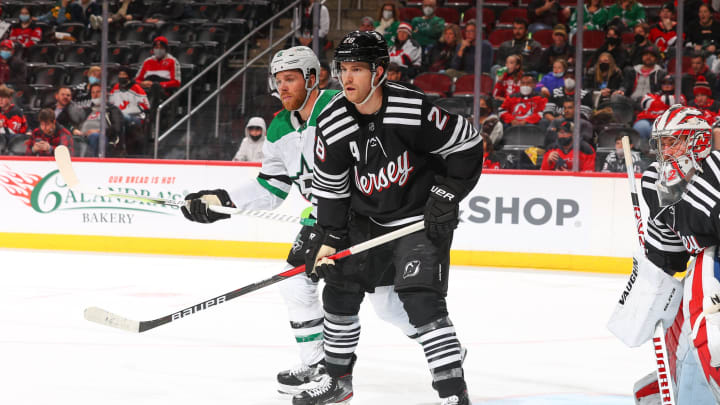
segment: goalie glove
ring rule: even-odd
[[[440,177],[436,177],[437,184],[432,186],[430,190],[430,195],[426,203],[424,213],[425,231],[429,239],[435,243],[441,242],[449,238],[457,227],[459,222],[459,202],[461,198],[458,192],[460,188],[450,179],[444,179]]]
[[[683,283],[668,274],[649,260],[642,254],[636,254],[633,260],[633,270],[629,278],[607,325],[608,329],[625,344],[630,347],[635,347],[639,346],[652,338],[656,323],[661,320],[665,329],[671,326],[682,302],[683,288]]]
[[[307,242],[308,246],[305,252],[305,273],[312,281],[316,282],[320,279],[325,277],[332,272],[336,271],[335,265],[335,261],[326,257],[334,254],[341,249],[345,249],[348,245],[347,231],[326,231],[321,227],[316,225],[310,233]]]
[[[188,220],[201,223],[211,223],[221,219],[226,219],[231,217],[227,214],[217,213],[209,209],[209,205],[217,205],[227,207],[235,207],[226,190],[218,189],[216,190],[203,190],[195,193],[191,193],[185,196],[186,205],[181,207],[181,211]]]

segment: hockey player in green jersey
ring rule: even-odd
[[[211,223],[230,216],[209,211],[208,205],[234,206],[238,208],[272,210],[281,204],[295,184],[304,198],[315,205],[311,192],[316,120],[322,110],[338,92],[337,90],[319,90],[317,76],[320,70],[320,62],[309,47],[298,46],[277,52],[272,59],[270,72],[284,108],[272,121],[267,131],[267,139],[263,147],[262,168],[254,181],[236,185],[229,185],[228,189],[204,190],[189,194],[184,198],[189,202],[181,210],[188,220],[203,223]],[[313,387],[325,374],[323,343],[323,323],[324,315],[317,291],[317,284],[303,273],[278,284],[288,309],[290,324],[299,347],[301,361],[298,366],[281,372],[277,376],[280,392],[292,395]],[[406,335],[413,337],[417,331],[410,324],[404,309],[392,287],[392,277],[387,284],[368,296],[379,316],[399,327]],[[302,226],[288,255],[285,271],[304,264],[304,248],[316,216],[314,211],[310,218]]]

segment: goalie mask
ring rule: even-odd
[[[694,171],[702,171],[701,162],[711,153],[711,127],[705,119],[702,112],[694,108],[677,104],[672,106],[654,121],[650,140],[651,148],[656,152],[656,156],[659,163],[658,178],[656,185],[659,201],[661,206],[671,205],[679,201]]]
[[[276,53],[271,61],[270,70],[271,75],[270,84],[272,91],[278,90],[276,85],[275,76],[277,73],[289,70],[299,70],[304,77],[306,94],[302,105],[294,111],[302,110],[306,104],[312,91],[317,87],[319,82],[318,77],[320,70],[320,63],[316,55],[309,47],[303,46],[296,46],[286,50],[282,50]],[[310,86],[310,74],[316,77],[314,85]]]
[[[367,96],[363,101],[356,104],[364,104],[369,100],[377,88],[386,80],[389,61],[389,53],[387,43],[382,35],[375,31],[353,31],[346,35],[336,49],[334,53],[334,60],[332,66],[332,75],[338,79],[344,90],[344,85],[341,75],[341,62],[361,62],[368,63],[372,72],[371,81],[371,89]],[[376,86],[375,82],[378,66],[383,68],[382,74]]]

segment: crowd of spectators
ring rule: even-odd
[[[0,154],[50,155],[57,145],[65,144],[86,156],[97,156],[99,152],[101,87],[100,48],[103,22],[101,0],[21,1],[0,2],[0,20],[11,24],[7,30],[0,30]],[[264,21],[289,1],[224,1],[164,0],[110,0],[107,23],[109,43],[106,112],[105,123],[107,139],[105,154],[109,156],[146,156],[152,139],[157,107],[194,75],[253,28]],[[172,105],[161,112],[161,128],[166,128],[174,120],[177,109]]]
[[[468,90],[465,83],[474,83],[475,30],[483,28],[482,63],[480,130],[490,144],[486,151],[486,167],[556,170],[573,170],[573,141],[575,93],[580,92],[579,155],[580,171],[625,171],[620,142],[622,135],[630,135],[634,146],[633,157],[634,169],[639,172],[654,158],[648,144],[652,121],[672,104],[680,103],[700,109],[712,125],[720,119],[720,84],[717,78],[720,71],[720,1],[685,1],[681,72],[675,72],[677,13],[675,2],[623,0],[592,0],[583,4],[583,41],[582,86],[575,83],[577,19],[576,2],[556,0],[510,0],[509,4],[485,5],[483,18],[475,17],[474,1],[464,5],[440,0],[383,2],[375,20],[367,16],[362,23],[373,26],[384,35],[390,47],[390,78],[415,85],[437,99],[436,103],[471,117],[472,87]],[[681,75],[680,98],[675,98],[675,76]]]

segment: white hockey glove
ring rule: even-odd
[[[625,344],[631,347],[637,347],[652,338],[656,323],[661,320],[665,329],[671,326],[682,301],[683,283],[674,278],[655,265],[642,254],[636,254],[633,260],[633,270],[626,284],[614,311],[607,325],[608,329]]]

